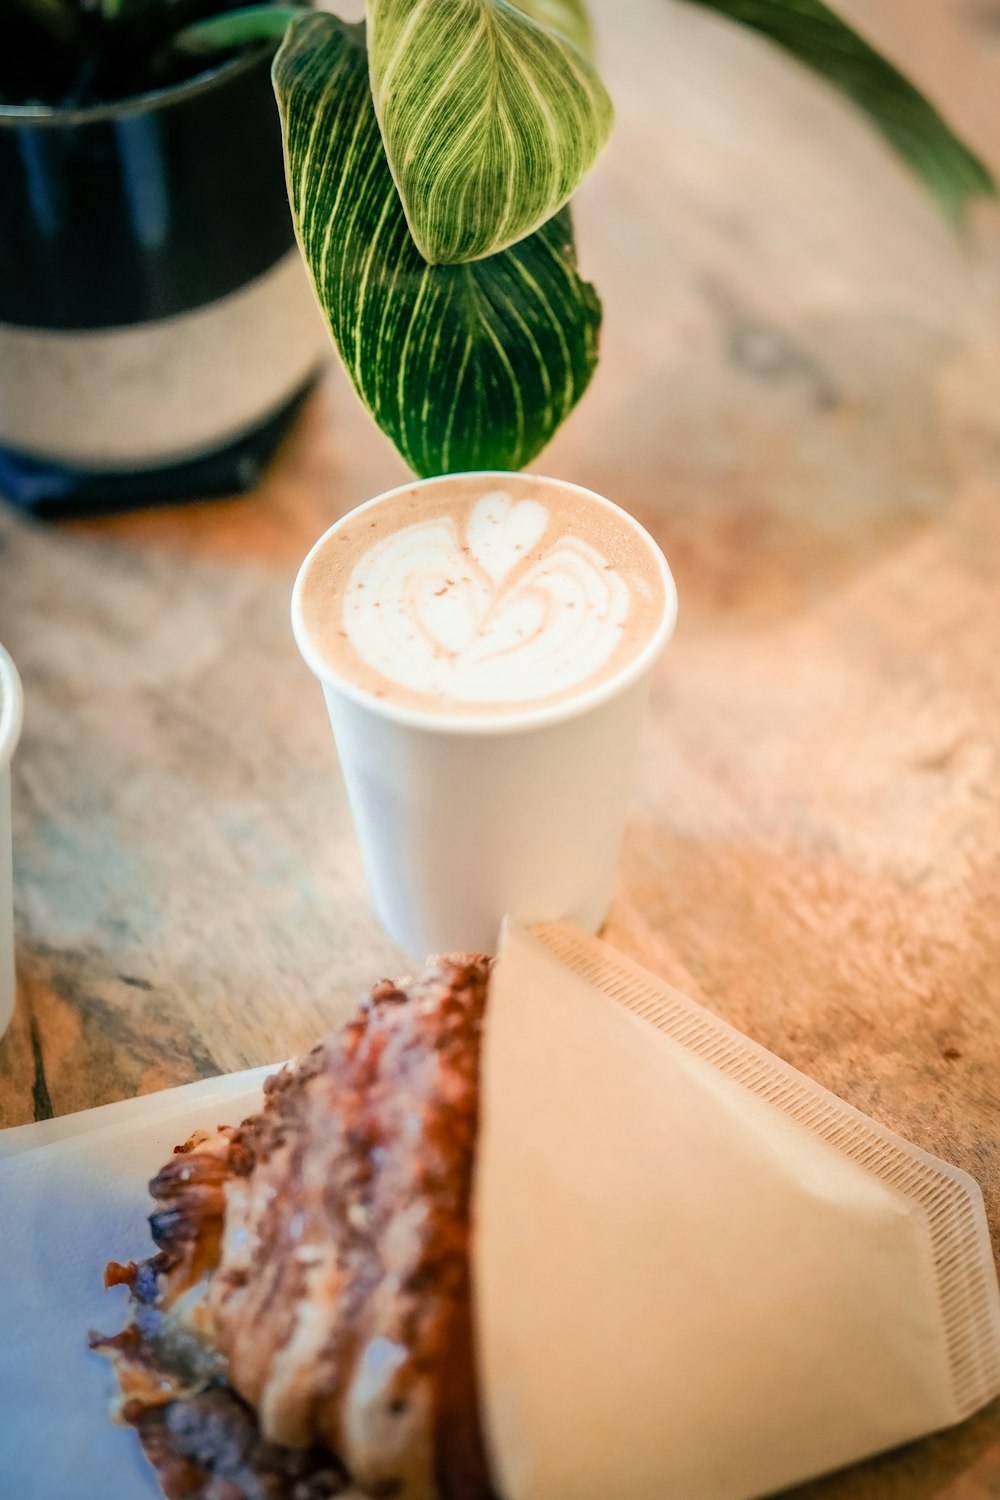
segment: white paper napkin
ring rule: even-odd
[[[107,1260],[144,1259],[153,1249],[146,1222],[151,1207],[147,1182],[194,1129],[236,1122],[260,1108],[262,1080],[275,1069],[265,1068],[214,1079],[0,1134],[0,1497],[4,1500],[162,1500],[160,1489],[133,1433],[114,1427],[106,1414],[113,1387],[111,1365],[86,1347],[88,1330],[115,1333],[121,1325],[128,1294],[123,1287],[105,1291],[101,1281]]]

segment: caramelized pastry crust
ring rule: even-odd
[[[108,1282],[127,1281],[136,1300],[132,1325],[115,1339],[94,1341],[115,1360],[123,1399],[120,1413],[137,1428],[170,1500],[199,1496],[209,1500],[312,1500],[339,1493],[404,1500],[486,1500],[490,1493],[477,1409],[469,1279],[469,1213],[477,1122],[479,1052],[489,961],[464,957],[436,959],[417,981],[379,984],[349,1023],[266,1084],[264,1111],[235,1129],[192,1137],[150,1184],[158,1208],[150,1220],[159,1254],[140,1266],[109,1266]]]

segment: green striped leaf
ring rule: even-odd
[[[835,85],[851,99],[934,194],[949,217],[959,219],[969,199],[997,191],[988,169],[954,134],[935,108],[907,79],[820,0],[692,0],[697,4],[756,30]]]
[[[349,26],[330,15],[317,13],[293,20],[272,68],[284,134],[289,191],[298,238],[318,297],[347,370],[361,398],[412,469],[423,476],[476,468],[518,469],[529,462],[553,434],[584,391],[596,362],[601,307],[593,289],[578,276],[567,211],[510,250],[465,266],[432,266],[423,259],[410,236],[384,153],[370,93],[363,26]]]
[[[386,152],[414,240],[424,257],[432,263],[461,264],[491,255],[529,235],[563,206],[590,168],[608,136],[614,116],[610,100],[593,67],[577,46],[504,0],[367,0],[372,91]]]
[[[582,0],[510,0],[515,6],[540,24],[550,27],[570,40],[588,57],[593,56],[593,37],[587,8]]]

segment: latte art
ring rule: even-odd
[[[468,476],[431,481],[392,494],[345,516],[316,549],[305,569],[301,587],[301,617],[312,641],[336,673],[372,695],[431,713],[482,715],[532,709],[581,694],[622,670],[647,645],[662,621],[665,597],[661,559],[650,539],[622,513],[587,492],[520,475]]]
[[[474,504],[463,531],[452,516],[418,522],[374,545],[356,564],[348,580],[344,602],[344,626],[352,646],[368,665],[398,687],[462,703],[527,703],[573,687],[597,673],[614,652],[629,613],[630,588],[596,548],[575,536],[561,536],[534,558],[551,522],[547,507],[531,499],[514,502],[509,494],[496,490]]]

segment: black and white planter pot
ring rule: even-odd
[[[71,505],[74,488],[89,494],[164,498],[175,476],[179,491],[211,456],[238,454],[260,432],[271,442],[330,347],[297,250],[286,198],[279,123],[270,81],[270,48],[241,57],[173,87],[113,104],[73,111],[20,106],[0,107],[0,479],[14,471],[63,474]],[[223,464],[221,488],[239,488],[240,467]]]

